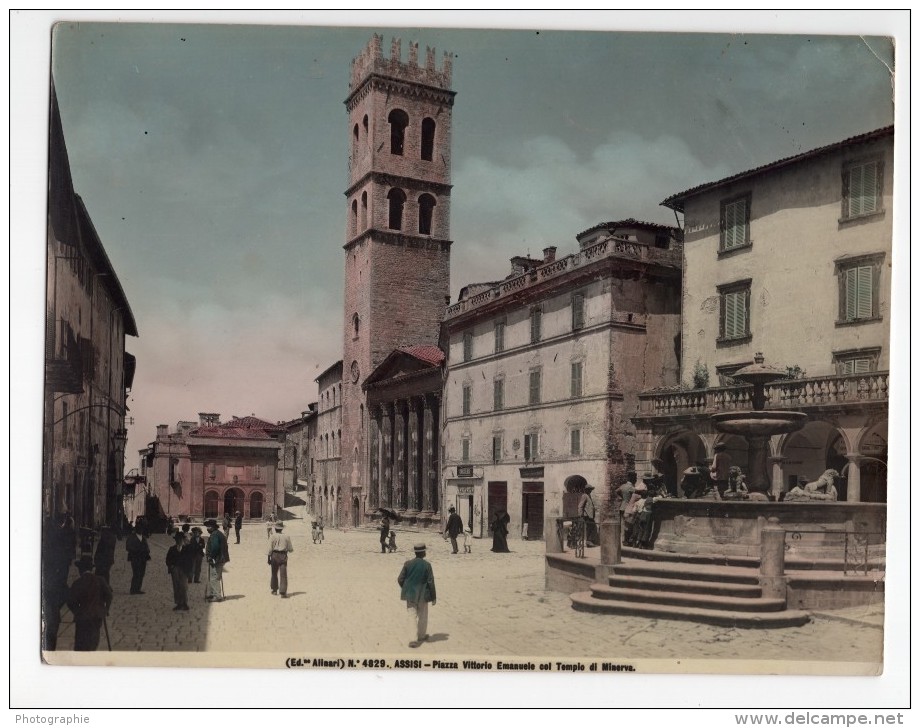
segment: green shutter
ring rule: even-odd
[[[866,164],[855,165],[850,169],[849,178],[849,197],[848,212],[851,217],[873,212],[878,209],[878,185],[877,162],[864,163]]]
[[[873,308],[872,304],[873,294],[872,288],[873,278],[872,266],[859,266],[857,273],[857,281],[858,285],[857,300],[857,317],[861,319],[867,318],[871,318],[873,314]]]
[[[729,249],[741,246],[746,243],[747,205],[747,200],[743,199],[726,204],[724,208],[724,249]]]
[[[744,335],[744,324],[745,318],[743,292],[734,292],[725,294],[725,328],[724,337],[729,339],[734,338],[738,338]]]

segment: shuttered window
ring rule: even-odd
[[[492,460],[496,463],[500,462],[502,453],[502,438],[499,436],[493,436],[492,447]]]
[[[471,411],[471,385],[464,385],[462,391],[462,415],[469,415]]]
[[[495,335],[495,353],[501,353],[504,349],[505,321],[495,322],[495,327],[494,331]]]
[[[504,379],[495,379],[493,385],[493,408],[496,412],[502,410],[504,406]]]
[[[578,397],[582,396],[583,390],[583,362],[571,362],[571,397]]]
[[[880,164],[876,161],[872,161],[849,166],[844,174],[844,217],[855,217],[872,213],[880,210],[879,197],[879,172]]]
[[[724,291],[721,295],[721,339],[735,339],[747,337],[750,333],[749,318],[749,306],[750,288],[746,288],[738,290]]]
[[[837,375],[854,375],[865,374],[877,371],[879,358],[881,354],[881,348],[866,348],[834,353],[834,359]]]
[[[573,456],[581,456],[581,429],[574,429],[570,431],[570,454]]]
[[[524,437],[524,459],[529,462],[536,460],[538,456],[538,448],[539,442],[537,433],[527,433]]]
[[[539,342],[541,338],[542,320],[542,310],[538,308],[533,308],[530,313],[531,335],[531,343]]]
[[[585,298],[583,294],[575,294],[572,298],[572,329],[577,330],[583,328],[585,323],[585,315],[584,306]]]
[[[470,441],[467,437],[461,440],[461,458],[462,462],[469,462],[470,458]]]
[[[873,284],[874,272],[872,266],[855,266],[845,270],[845,320],[854,321],[873,317]]]
[[[729,250],[747,245],[749,242],[750,196],[722,203],[721,229],[722,233],[721,250]]]
[[[541,400],[541,370],[535,370],[530,372],[529,385],[529,405],[539,404]]]
[[[472,332],[466,332],[463,336],[463,361],[469,361],[472,359],[473,337]]]

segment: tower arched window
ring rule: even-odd
[[[358,205],[357,200],[352,200],[352,213],[351,228],[352,236],[356,235],[358,231]]]
[[[353,334],[356,338],[359,334],[360,322],[360,318],[358,313],[354,313],[352,318],[353,328]]]
[[[366,135],[368,134],[369,124],[368,114],[367,116],[365,113],[362,123],[365,134]]]
[[[424,194],[419,197],[418,202],[419,207],[418,228],[419,234],[428,235],[432,234],[432,228],[433,210],[436,204],[435,198],[429,194]]]
[[[433,157],[434,142],[436,125],[433,119],[427,117],[422,121],[421,130],[421,160],[431,161]]]
[[[406,199],[405,193],[400,188],[392,188],[387,196],[389,203],[389,228],[395,230],[402,230],[402,225],[403,211]]]
[[[367,229],[367,215],[368,199],[367,192],[363,191],[361,198],[361,217],[360,221],[362,230]]]
[[[359,125],[356,123],[353,128],[353,151],[357,150],[359,139]]]
[[[402,156],[404,153],[405,137],[405,132],[409,122],[409,118],[406,112],[400,109],[395,109],[389,113],[388,119],[391,129],[391,154]]]

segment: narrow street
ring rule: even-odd
[[[543,542],[511,541],[512,554],[491,554],[489,541],[474,540],[472,554],[451,555],[450,544],[437,536],[397,532],[398,552],[381,555],[376,531],[327,529],[323,545],[313,545],[308,524],[295,519],[286,526],[295,548],[289,562],[289,598],[284,601],[270,592],[264,526],[246,525],[239,546],[230,538],[231,561],[224,575],[226,601],[209,605],[204,599],[204,583],[190,585],[189,612],[175,612],[164,560],[170,541],[164,534],[151,537],[151,555],[142,595],[129,595],[130,569],[120,547],[111,577],[115,597],[108,623],[113,652],[207,652],[206,664],[220,664],[221,653],[264,653],[279,656],[370,658],[400,656],[430,658],[565,658],[698,660],[816,661],[879,662],[882,648],[881,608],[863,608],[819,616],[803,627],[774,630],[746,630],[638,617],[615,617],[574,611],[566,594],[544,591]],[[414,629],[400,596],[396,578],[404,560],[412,555],[412,543],[426,538],[437,584],[438,602],[430,611],[429,640],[418,649],[408,648]],[[58,648],[69,651],[73,638],[72,619],[65,609]],[[107,650],[104,633],[99,650]]]

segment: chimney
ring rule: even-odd
[[[165,425],[157,425],[156,432],[157,430],[157,439],[166,438],[168,435],[168,426],[164,424]]]
[[[557,248],[554,246],[543,248],[544,263],[550,263],[555,261]]]

